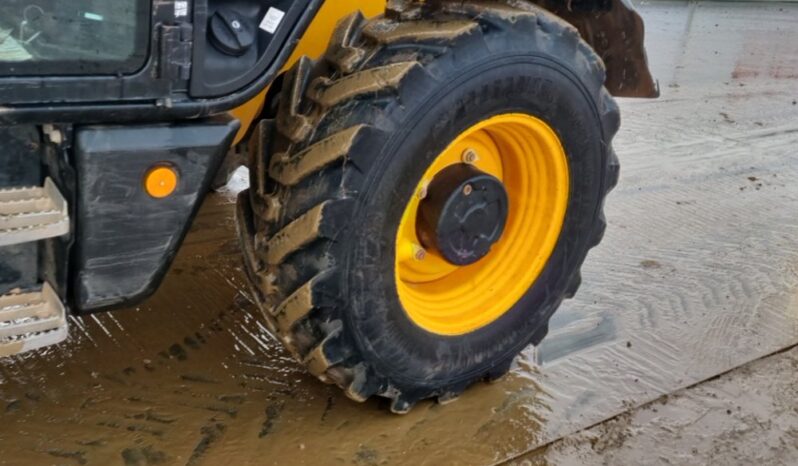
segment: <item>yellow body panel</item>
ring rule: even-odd
[[[387,0],[327,0],[323,4],[307,29],[291,55],[281,69],[281,73],[291,68],[302,55],[316,59],[321,56],[324,52],[335,27],[340,19],[359,9],[365,17],[372,17],[383,13]],[[256,96],[244,104],[230,111],[230,114],[241,121],[241,126],[233,144],[240,143],[253,121],[262,110],[269,85]]]
[[[412,321],[429,332],[444,335],[463,335],[490,324],[512,308],[538,278],[557,244],[564,220],[569,197],[570,177],[566,154],[556,133],[543,121],[530,115],[511,113],[494,116],[475,125],[461,134],[437,157],[426,171],[418,185],[416,194],[409,200],[397,231],[395,269],[397,291],[404,310]],[[478,169],[499,179],[506,189],[509,203],[507,222],[503,234],[487,255],[475,263],[464,266],[452,265],[435,252],[423,249],[416,232],[416,218],[420,203],[431,180],[446,167],[464,161],[474,164]]]

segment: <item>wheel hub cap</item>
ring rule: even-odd
[[[473,264],[488,254],[492,245],[502,236],[507,218],[508,208],[508,199],[506,191],[500,180],[466,163],[461,163],[447,167],[437,174],[429,185],[427,195],[420,203],[417,224],[419,238],[425,248],[433,249],[449,263],[460,266]]]

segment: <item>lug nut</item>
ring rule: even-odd
[[[463,162],[468,164],[472,164],[476,163],[479,159],[478,153],[472,148],[467,148],[463,153],[461,158]]]
[[[469,196],[473,191],[473,188],[471,184],[466,184],[463,189],[463,193],[465,196]]]
[[[428,193],[428,189],[429,183],[428,181],[424,181],[421,186],[417,194],[417,197],[421,200],[425,199],[427,197]]]
[[[426,250],[422,247],[418,245],[414,245],[414,259],[420,261],[424,260],[426,257]]]

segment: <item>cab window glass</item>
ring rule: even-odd
[[[147,56],[149,32],[149,0],[0,0],[0,74],[9,75],[116,74],[133,72],[142,66]]]

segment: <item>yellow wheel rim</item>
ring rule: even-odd
[[[568,164],[562,144],[554,131],[543,121],[530,115],[511,113],[496,116],[478,123],[459,135],[433,162],[424,174],[406,208],[397,231],[395,269],[396,285],[402,306],[412,321],[429,332],[445,335],[462,335],[490,324],[509,310],[535,282],[555,248],[565,216],[570,188]],[[430,182],[438,172],[451,165],[464,162],[472,163],[480,170],[502,181],[508,196],[509,206],[504,232],[485,257],[470,265],[458,266],[449,263],[433,250],[424,249],[417,236],[416,222],[419,205]]]

